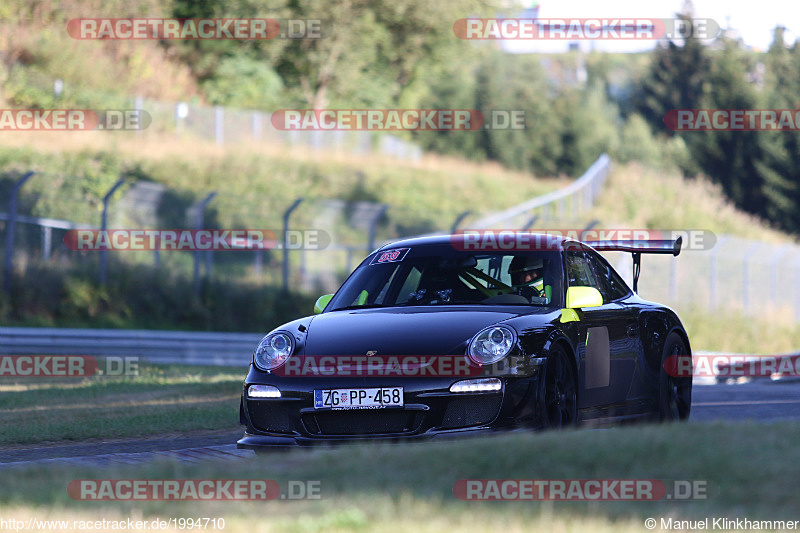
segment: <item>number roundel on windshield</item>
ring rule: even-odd
[[[370,263],[370,265],[380,264],[387,263],[398,262],[402,261],[410,250],[410,248],[399,248],[378,253],[373,259]]]

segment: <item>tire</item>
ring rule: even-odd
[[[577,387],[575,373],[565,350],[559,346],[555,346],[547,360],[542,389],[542,421],[545,428],[557,429],[576,426],[577,420]]]
[[[669,375],[665,368],[665,363],[670,356],[689,355],[685,343],[677,333],[673,332],[668,336],[664,346],[661,361],[658,396],[658,417],[661,422],[681,421],[689,418],[691,408],[692,382],[692,377],[677,377]]]

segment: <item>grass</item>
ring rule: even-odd
[[[279,228],[283,211],[299,196],[307,199],[293,216],[293,227],[323,227],[336,238],[337,230],[346,237],[346,224],[327,226],[318,218],[324,206],[318,202],[331,198],[353,201],[375,201],[389,204],[388,223],[382,226],[383,236],[423,226],[425,230],[447,228],[461,211],[470,209],[475,217],[550,191],[566,184],[567,180],[545,179],[521,172],[507,170],[495,163],[471,163],[453,158],[426,156],[419,162],[403,161],[377,156],[359,157],[269,143],[238,143],[220,147],[208,141],[157,134],[112,136],[97,132],[83,132],[79,135],[50,132],[48,137],[32,131],[24,138],[0,133],[0,156],[6,176],[37,168],[43,175],[31,180],[22,191],[21,202],[26,205],[26,195],[35,215],[73,219],[78,212],[82,222],[99,224],[101,190],[105,190],[126,170],[137,176],[163,184],[173,193],[173,209],[185,209],[190,201],[199,200],[213,190],[218,193],[209,207],[221,227]],[[173,212],[162,217],[180,225],[184,220]]]
[[[687,330],[693,349],[740,353],[776,354],[797,351],[800,346],[800,329],[795,319],[794,309],[793,264],[782,264],[779,281],[783,289],[776,292],[777,303],[771,299],[769,270],[757,263],[762,257],[757,257],[751,267],[751,307],[757,306],[757,312],[747,316],[742,311],[741,259],[745,254],[730,244],[719,257],[717,299],[717,309],[709,310],[704,306],[709,300],[709,252],[686,250],[677,260],[679,264],[674,300],[669,294],[669,273],[670,259],[665,257],[644,257],[640,282],[640,296],[669,305],[678,312]],[[703,178],[685,179],[675,172],[650,168],[637,163],[617,166],[612,170],[604,191],[594,209],[588,213],[587,218],[599,220],[598,228],[665,229],[699,229],[712,231],[716,236],[729,235],[744,239],[762,241],[775,246],[760,255],[766,258],[778,252],[778,245],[796,243],[796,238],[771,228],[768,221],[761,220],[737,210],[725,197],[719,188]],[[622,254],[608,254],[609,261],[616,265]],[[629,276],[630,262],[618,272]]]
[[[700,519],[721,516],[757,519],[797,519],[793,487],[800,472],[800,449],[793,445],[800,436],[800,423],[782,424],[725,423],[622,427],[608,431],[525,432],[453,441],[410,444],[369,444],[287,452],[240,462],[196,465],[165,463],[105,468],[44,467],[5,471],[0,496],[6,516],[24,516],[93,519],[135,516],[146,518],[180,516],[225,517],[227,531],[243,531],[257,522],[260,531],[376,531],[433,530],[521,531],[534,530],[575,531],[591,528],[601,531],[642,531],[644,518]],[[453,497],[453,484],[460,479],[625,479],[698,480],[707,482],[708,498],[691,501],[617,502],[463,502]],[[320,481],[321,500],[256,502],[209,501],[203,502],[81,502],[71,500],[64,489],[71,479],[176,479],[275,479],[284,491],[290,479]]]
[[[685,326],[694,350],[704,350],[734,353],[774,354],[796,353],[800,348],[800,328],[795,321],[793,313],[773,313],[768,317],[756,318],[745,316],[739,313],[723,313],[694,310],[680,315]]]
[[[617,165],[610,174],[603,193],[595,207],[589,214],[590,218],[600,220],[599,228],[664,229],[697,229],[710,230],[718,236],[724,234],[772,243],[786,243],[795,242],[796,238],[771,228],[768,221],[762,220],[738,210],[724,195],[719,187],[702,177],[690,179],[684,178],[676,171],[657,170],[636,162],[625,165]]]
[[[228,280],[220,276],[203,282],[196,292],[190,274],[182,273],[178,267],[140,265],[111,259],[108,267],[109,279],[105,287],[97,284],[96,266],[90,262],[80,265],[32,262],[14,278],[11,295],[0,294],[0,322],[9,326],[184,330],[264,332],[288,321],[310,314],[318,294],[302,293],[295,289],[288,294],[276,287],[280,280],[271,283],[248,276],[231,276]],[[19,255],[16,259],[19,267],[21,262]]]
[[[355,208],[356,202],[381,202],[391,206],[378,228],[376,242],[448,228],[460,213],[469,208],[473,218],[562,186],[566,180],[542,179],[526,173],[510,171],[491,163],[475,164],[452,158],[426,156],[418,163],[379,157],[357,157],[274,144],[233,143],[220,147],[211,142],[158,133],[110,135],[94,132],[12,135],[0,132],[0,196],[9,192],[14,180],[30,169],[39,172],[20,190],[20,213],[100,225],[103,196],[121,175],[162,183],[167,189],[158,204],[133,209],[121,190],[111,201],[109,227],[144,227],[181,228],[187,226],[187,208],[214,190],[218,193],[208,207],[206,222],[210,227],[281,229],[283,212],[298,196],[306,199],[292,215],[291,226],[297,229],[321,229],[331,236],[334,245],[366,245],[367,227]],[[191,287],[192,253],[162,253],[160,269],[152,269],[152,253],[111,253],[108,288],[97,287],[95,254],[70,252],[57,245],[50,263],[38,264],[40,236],[35,229],[19,225],[14,260],[19,277],[18,290],[11,299],[0,293],[0,321],[17,325],[64,327],[132,327],[168,329],[261,330],[307,314],[306,300],[334,291],[338,284],[365,255],[365,250],[292,253],[292,287],[303,301],[283,304],[272,288],[280,284],[282,254],[274,250],[264,253],[264,273],[257,276],[252,252],[220,252],[214,257],[213,277],[222,289],[194,297]],[[25,275],[38,279],[43,271],[45,283],[29,284]],[[307,274],[301,282],[298,264],[303,260]],[[329,198],[349,202],[343,207],[329,204]],[[64,236],[56,231],[53,238],[56,245]],[[268,297],[251,306],[261,292]]]
[[[138,376],[95,376],[84,378],[0,378],[0,424],[3,428],[0,445],[13,445],[49,442],[78,442],[90,439],[136,438],[149,435],[169,434],[206,430],[238,429],[238,413],[240,390],[246,369],[238,368],[168,365],[155,365],[139,362]]]

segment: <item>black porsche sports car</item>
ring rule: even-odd
[[[664,361],[671,355],[691,355],[688,337],[677,315],[668,307],[641,299],[635,292],[642,253],[679,254],[681,241],[582,242],[561,237],[530,235],[512,242],[476,243],[465,234],[411,239],[386,245],[366,257],[335,294],[321,297],[315,306],[315,315],[284,324],[266,335],[255,350],[242,392],[240,420],[247,430],[238,445],[244,449],[373,438],[421,438],[517,428],[546,428],[613,423],[630,420],[680,420],[690,416],[692,377],[674,377],[665,372]],[[596,250],[633,253],[634,291]]]

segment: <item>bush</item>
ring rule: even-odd
[[[295,292],[285,293],[278,288],[233,281],[205,280],[197,293],[189,277],[172,273],[168,269],[108,261],[109,278],[106,287],[98,286],[95,266],[26,265],[24,273],[15,274],[11,295],[0,294],[0,321],[7,325],[63,327],[196,330],[211,331],[267,331],[280,324],[312,313],[315,296]]]

